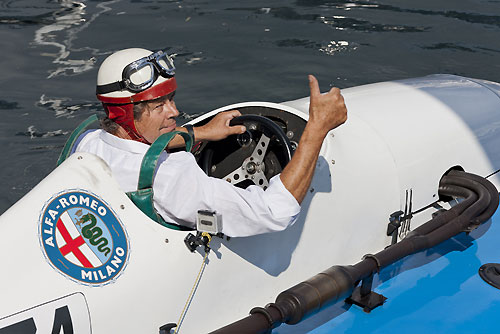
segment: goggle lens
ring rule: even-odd
[[[161,53],[156,59],[156,63],[160,66],[162,70],[166,72],[167,75],[174,75],[175,73],[175,67],[173,63],[173,60],[165,53]]]
[[[151,63],[143,63],[136,68],[128,72],[128,78],[130,81],[130,83],[136,86],[144,85],[151,81],[154,77],[154,69]]]
[[[122,74],[123,80],[128,90],[135,92],[139,92],[148,88],[151,87],[158,77],[160,75],[166,78],[172,78],[175,74],[175,68],[172,59],[167,54],[162,51],[158,51],[147,57],[142,58],[126,66]]]

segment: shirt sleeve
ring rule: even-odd
[[[294,223],[300,211],[300,205],[283,184],[278,174],[270,180],[269,186],[265,191],[260,187],[253,185],[245,189],[238,188],[223,180],[207,176],[198,166],[192,154],[185,152],[169,154],[160,165],[155,176],[154,185],[154,198],[155,206],[162,216],[166,216],[178,224],[193,227],[198,210],[214,210],[222,216],[223,234],[233,237],[247,236],[283,230]]]

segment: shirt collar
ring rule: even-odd
[[[148,149],[149,149],[150,145],[132,140],[125,139],[121,138],[109,133],[104,130],[100,134],[100,138],[105,142],[110,145],[119,149],[128,151],[132,153],[145,154]]]

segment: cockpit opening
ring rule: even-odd
[[[231,122],[235,125],[240,124],[245,125],[247,131],[243,134],[231,136],[221,141],[204,143],[193,152],[199,165],[207,175],[219,178],[243,188],[253,184],[257,185],[266,190],[270,179],[281,172],[291,158],[298,145],[299,140],[306,125],[306,121],[298,116],[276,108],[266,107],[248,107],[237,108],[242,115]],[[207,123],[212,118],[207,118],[195,125],[199,126]]]

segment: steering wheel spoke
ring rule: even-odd
[[[248,177],[248,176],[245,172],[242,167],[239,167],[233,171],[225,176],[223,179],[228,182],[232,184],[236,184],[244,180],[245,180],[245,174],[247,179]]]
[[[250,160],[256,163],[263,163],[264,159],[265,156],[269,146],[270,138],[263,133],[262,134],[255,148],[250,157]]]
[[[254,175],[253,174],[252,180],[254,183],[254,184],[259,186],[265,190],[269,187],[269,183],[268,180],[263,172],[259,172]]]

